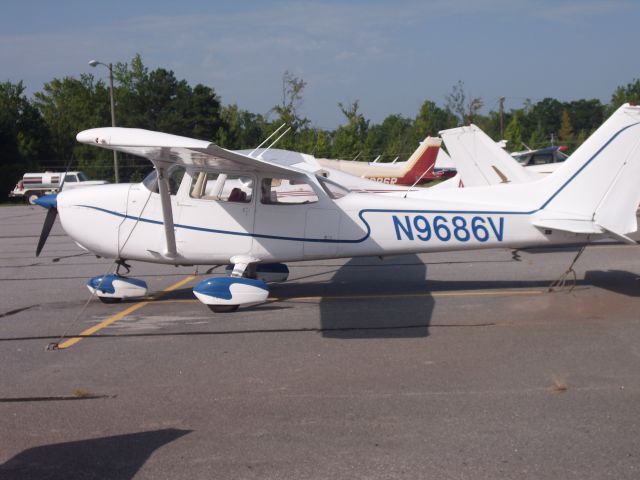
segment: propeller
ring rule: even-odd
[[[36,250],[36,257],[39,256],[47,240],[58,213],[57,206],[57,196],[63,189],[65,181],[73,160],[73,155],[68,163],[57,193],[43,196],[36,199],[35,203],[47,209],[47,213],[39,239]]]
[[[39,256],[49,235],[54,223],[58,213],[57,208],[55,205],[55,200],[56,194],[55,194],[42,197],[36,200],[36,203],[42,206],[45,206],[40,203],[40,200],[49,197],[55,197],[52,198],[54,205],[49,207],[44,207],[49,209],[48,210],[43,226],[37,246],[36,251],[36,257]]]

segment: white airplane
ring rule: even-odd
[[[625,104],[616,111],[556,172],[536,181],[460,189],[401,191],[381,195],[353,193],[338,183],[321,175],[322,170],[296,153],[251,156],[226,150],[210,142],[143,130],[120,128],[97,128],[78,133],[77,141],[148,158],[156,171],[139,184],[118,184],[67,191],[40,199],[49,209],[38,248],[42,247],[58,211],[65,232],[81,247],[103,257],[113,258],[121,266],[126,259],[174,265],[233,265],[231,276],[206,279],[193,287],[194,295],[214,311],[229,311],[266,301],[269,288],[260,278],[285,280],[288,271],[282,262],[360,256],[383,256],[440,251],[585,244],[604,235],[635,244],[627,235],[637,230],[636,208],[640,200],[640,107]],[[91,279],[88,287],[104,300],[127,298],[147,293],[145,283],[116,273]],[[278,189],[283,184],[305,186],[299,202],[279,202]],[[170,180],[179,172],[183,175],[178,189],[172,189]],[[224,187],[228,181],[236,185],[231,189]]]
[[[450,179],[437,185],[432,188],[451,188],[493,185],[504,183],[521,183],[533,181],[556,170],[563,163],[554,163],[524,167],[485,133],[475,125],[471,125],[444,130],[439,132],[452,158],[458,173]]]

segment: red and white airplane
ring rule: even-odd
[[[355,176],[391,185],[411,186],[421,183],[429,182],[440,177],[434,171],[436,159],[440,150],[441,140],[437,138],[427,137],[420,144],[407,161],[403,162],[391,163],[364,162],[349,160],[316,159],[321,166],[345,172]]]

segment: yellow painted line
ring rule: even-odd
[[[58,345],[58,349],[63,349],[68,348],[74,345],[84,338],[91,335],[149,304],[155,300],[160,298],[170,292],[182,286],[195,278],[195,276],[189,276],[166,288],[150,299],[137,303],[97,324],[83,331],[79,336],[70,338]]]

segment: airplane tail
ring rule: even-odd
[[[455,165],[461,181],[465,187],[511,183],[519,183],[528,182],[539,178],[539,176],[526,171],[520,164],[501,148],[489,136],[476,126],[472,125],[445,130],[439,132],[451,155],[455,160]]]
[[[419,181],[432,180],[438,177],[434,175],[434,169],[437,156],[440,149],[441,141],[439,138],[427,137],[419,146],[409,158],[399,176],[397,183],[403,185],[411,185]]]
[[[552,174],[536,183],[538,191],[542,193],[545,199],[534,215],[534,225],[544,228],[556,229],[579,233],[605,233],[623,241],[635,243],[625,235],[637,230],[636,210],[640,201],[640,106],[624,104]]]

